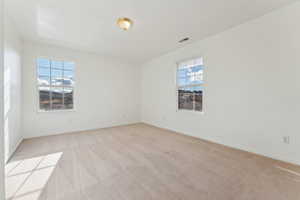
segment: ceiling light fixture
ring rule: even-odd
[[[117,20],[117,24],[121,29],[126,30],[130,29],[130,27],[131,27],[133,23],[132,20],[131,20],[128,18],[120,18]]]

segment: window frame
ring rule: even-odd
[[[197,56],[193,57],[181,60],[176,62],[175,75],[175,88],[176,106],[176,112],[185,112],[199,114],[204,114],[204,106],[205,92],[204,93],[205,87],[205,67],[203,63],[203,83],[199,84],[193,84],[187,85],[183,87],[178,85],[178,70],[181,63],[197,59],[202,59],[202,60],[204,64],[204,57],[202,56]],[[193,110],[185,109],[179,109],[179,97],[178,99],[179,92],[179,88],[196,87],[194,86],[201,86],[203,87],[202,94],[202,107],[201,111],[198,111],[194,109],[195,104],[194,106],[193,104]]]
[[[76,111],[75,89],[76,81],[76,62],[71,60],[74,60],[72,59],[65,59],[52,57],[46,56],[37,56],[39,57],[35,57],[35,71],[36,95],[36,99],[37,113],[47,113],[66,112],[72,112]],[[40,100],[39,87],[41,87],[41,85],[39,83],[39,68],[38,59],[46,59],[50,61],[50,65],[51,65],[51,61],[66,62],[72,62],[74,63],[73,76],[74,82],[72,87],[68,87],[73,89],[73,108],[71,109],[54,109],[44,110],[40,109]],[[51,87],[64,88],[64,85],[60,86],[52,86],[51,84],[44,87]],[[50,68],[50,72],[51,74],[51,70]],[[51,77],[50,80],[51,82]]]

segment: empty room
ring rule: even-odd
[[[300,0],[292,0],[130,0],[0,0],[0,194],[0,200],[300,200]]]

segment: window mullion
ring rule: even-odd
[[[196,101],[195,96],[195,92],[193,92],[193,110],[195,110],[195,105]]]

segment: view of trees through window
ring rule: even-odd
[[[73,109],[74,105],[74,66],[74,62],[58,61],[51,60],[47,59],[40,58],[37,60],[38,74],[38,80],[39,102],[39,109],[44,111],[53,110],[64,110]]]
[[[187,110],[202,111],[203,107],[203,72],[204,68],[203,63],[203,59],[201,58],[197,58],[199,59],[195,59],[184,62],[182,62],[178,64],[177,73],[177,82],[178,104],[178,109],[181,110]]]

